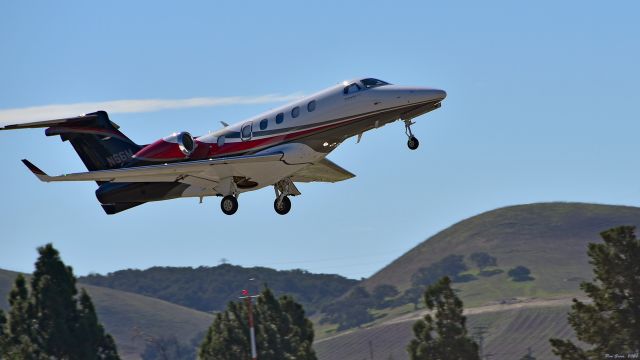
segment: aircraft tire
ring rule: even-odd
[[[274,208],[276,212],[280,215],[285,215],[290,211],[291,207],[291,203],[290,199],[286,196],[282,199],[282,200],[279,207],[278,205],[278,199],[276,198],[274,202]]]
[[[419,147],[419,142],[417,138],[413,136],[411,136],[407,142],[408,149],[415,150]]]
[[[223,213],[227,215],[231,215],[235,214],[238,209],[238,202],[235,196],[231,195],[226,195],[221,201],[221,209]]]

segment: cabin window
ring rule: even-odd
[[[344,88],[343,92],[345,93],[343,94],[352,94],[360,90],[361,90],[360,86],[357,84],[354,83]]]
[[[280,124],[282,123],[284,119],[284,114],[282,113],[280,113],[276,115],[276,124]]]
[[[300,108],[296,106],[297,107],[295,107],[291,110],[291,114],[292,118],[297,118],[299,116],[300,112]]]
[[[267,128],[268,124],[268,119],[264,119],[260,121],[260,125],[259,125],[261,130],[265,130]]]
[[[219,136],[217,139],[217,145],[220,149],[225,143],[225,136]]]
[[[312,101],[307,104],[307,108],[308,112],[313,112],[315,110],[316,106],[316,101],[314,100]]]

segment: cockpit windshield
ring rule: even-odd
[[[362,85],[367,89],[387,85],[389,85],[389,83],[373,78],[367,78],[361,80]]]

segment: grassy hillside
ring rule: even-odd
[[[593,276],[586,252],[588,242],[600,242],[599,233],[617,225],[640,225],[640,208],[630,207],[573,203],[546,203],[507,207],[487,212],[462,221],[444,230],[423,242],[366,280],[361,284],[370,290],[381,284],[392,284],[403,290],[412,286],[412,277],[420,268],[431,267],[450,255],[462,255],[469,269],[459,275],[474,275],[476,280],[454,283],[454,287],[465,303],[465,309],[469,310],[468,328],[472,333],[475,326],[486,326],[485,353],[495,354],[491,359],[518,359],[531,347],[537,359],[554,359],[547,340],[551,337],[573,338],[573,332],[566,320],[569,298],[580,295],[579,285],[581,281],[591,280]],[[372,348],[375,358],[407,359],[405,348],[413,335],[411,330],[417,314],[412,305],[370,310],[377,319],[361,328],[335,334],[335,326],[324,325],[317,328],[318,341],[314,344],[320,359],[360,360],[368,357]],[[480,276],[479,270],[469,256],[475,252],[486,252],[497,259],[497,265],[489,268],[494,270],[499,269],[504,272],[490,277]],[[507,274],[507,270],[522,264],[531,270],[532,281],[514,282]],[[562,298],[563,305],[555,303],[550,298]]]
[[[339,275],[327,274],[313,274],[303,270],[292,270],[280,271],[263,267],[248,268],[229,264],[223,264],[213,267],[154,267],[144,270],[122,270],[106,275],[93,275],[80,278],[81,282],[140,294],[157,298],[202,311],[222,311],[229,301],[236,300],[242,289],[248,288],[253,292],[258,291],[266,283],[276,295],[287,294],[292,296],[305,307],[306,313],[313,313],[323,304],[329,302],[343,294],[358,282]]]
[[[80,284],[80,286],[86,288],[92,298],[100,320],[104,325],[108,332],[113,335],[118,346],[118,351],[123,358],[136,359],[146,346],[144,338],[153,337],[174,336],[183,342],[187,342],[200,333],[206,330],[213,320],[212,315],[163,301],[131,293],[88,285]],[[8,308],[7,297],[17,273],[0,269],[0,307],[4,309]]]
[[[535,357],[539,360],[554,358],[548,342],[549,337],[573,338],[572,330],[566,320],[566,314],[570,305],[561,305],[491,311],[469,315],[467,323],[469,331],[474,334],[476,327],[486,327],[486,333],[484,337],[484,354],[494,354],[490,359],[501,360],[509,360],[518,359],[527,352],[527,348],[531,348]],[[374,359],[382,359],[407,360],[406,346],[413,336],[412,327],[414,320],[391,322],[317,341],[314,346],[320,360],[356,360],[369,359],[370,350],[374,352]]]
[[[490,277],[479,277],[474,281],[455,284],[467,306],[473,306],[518,297],[543,297],[579,294],[579,282],[593,278],[586,253],[588,242],[600,242],[599,233],[617,225],[640,225],[640,208],[631,207],[574,203],[543,203],[507,207],[487,212],[462,221],[444,230],[423,242],[363,282],[369,290],[380,284],[393,284],[402,290],[411,286],[411,276],[420,268],[428,266],[451,254],[464,255],[466,264],[473,267],[467,256],[474,252],[486,252],[497,258],[498,266],[504,273]],[[535,280],[523,282],[512,282],[505,272],[516,265],[523,265],[530,269]],[[468,273],[477,275],[477,269],[471,269]]]

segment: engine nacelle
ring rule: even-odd
[[[197,147],[197,141],[187,132],[179,132],[166,137],[146,146],[136,153],[133,158],[144,161],[152,161],[156,162],[163,161],[171,161],[187,159],[191,156]]]

